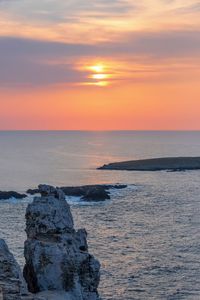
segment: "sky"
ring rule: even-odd
[[[200,1],[194,0],[12,0],[0,0],[0,130],[200,130]]]

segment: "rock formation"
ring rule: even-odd
[[[18,199],[22,199],[28,196],[25,194],[21,194],[17,192],[13,191],[0,191],[0,199],[2,200],[6,200],[12,198],[12,197]]]
[[[64,193],[67,196],[74,196],[81,197],[81,200],[88,201],[102,201],[108,199],[110,199],[110,195],[109,190],[112,189],[122,189],[127,187],[127,185],[122,185],[118,184],[114,185],[100,185],[95,185],[75,186],[71,186],[60,187],[60,188]],[[39,193],[39,189],[29,189],[28,188],[27,193],[33,195]]]
[[[99,299],[97,289],[100,278],[100,264],[93,256],[88,253],[87,239],[87,233],[83,228],[75,232],[73,220],[69,206],[65,199],[65,195],[60,189],[44,185],[39,185],[39,191],[42,197],[35,197],[32,203],[28,205],[26,213],[26,227],[27,239],[25,243],[25,251],[24,249],[26,263],[24,269],[24,276],[27,282],[29,291],[33,293],[43,292],[47,291],[64,293],[65,297],[61,299],[94,300]]]
[[[88,201],[102,201],[108,199],[110,199],[110,194],[109,190],[112,189],[122,189],[128,187],[125,185],[85,185],[87,186],[73,187],[61,187],[62,191],[68,196],[77,196],[81,197],[81,200]]]
[[[22,276],[20,268],[16,261],[14,257],[10,252],[4,240],[0,239],[0,286],[1,290],[0,291],[0,296],[1,294],[3,300],[16,300],[21,299],[20,297],[24,292],[26,288],[25,287]]]
[[[45,297],[41,297],[38,295],[33,295],[29,293],[28,292],[21,270],[19,266],[14,257],[9,250],[4,240],[0,239],[0,300],[47,300],[47,298]]]
[[[28,205],[26,215],[26,224],[27,240],[25,243],[25,256],[26,264],[24,268],[24,276],[27,282],[29,293],[19,266],[13,256],[10,252],[4,240],[0,240],[0,299],[7,300],[99,300],[97,289],[99,283],[100,275],[99,271],[100,267],[99,263],[93,256],[88,253],[87,236],[85,229],[75,231],[70,208],[65,199],[65,196],[62,190],[51,187],[52,186],[41,185],[38,190],[41,194],[41,197],[35,197],[33,203]]]
[[[100,170],[121,170],[134,171],[159,171],[164,170],[177,171],[196,170],[200,170],[200,157],[165,157],[161,158],[154,158],[138,160],[126,161],[111,163],[104,165],[98,168]]]

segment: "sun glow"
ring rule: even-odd
[[[107,72],[107,68],[106,64],[98,63],[95,64],[86,66],[85,69],[89,71],[91,73],[89,74],[88,75],[88,79],[90,79],[90,82],[88,82],[89,85],[93,85],[97,86],[102,87],[108,86],[109,84],[108,78],[110,78],[110,75],[105,72]]]
[[[95,64],[97,65],[89,66],[88,69],[90,70],[97,73],[101,73],[104,72],[105,68],[105,66],[101,64]]]
[[[84,76],[84,81],[79,83],[79,85],[99,86],[104,87],[113,85],[116,81],[117,80],[119,71],[115,70],[117,69],[115,68],[119,66],[119,63],[116,62],[109,59],[110,60],[104,61],[97,61],[99,60],[93,61],[88,61],[90,60],[82,61],[78,62],[76,68],[79,72],[80,70]]]
[[[91,76],[92,79],[102,80],[108,78],[108,74],[94,74],[92,75]]]
[[[109,82],[107,81],[97,81],[99,82],[95,82],[94,85],[102,87],[105,87],[109,85]]]

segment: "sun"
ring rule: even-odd
[[[90,63],[92,62],[85,62],[80,68],[79,66],[79,70],[87,72],[86,74],[87,78],[87,81],[83,82],[82,85],[87,85],[103,87],[109,86],[111,83],[112,74],[110,71],[109,65],[106,63],[104,63],[96,61],[97,62]]]
[[[106,65],[101,63],[98,63],[90,66],[88,66],[88,70],[90,70],[92,74],[90,74],[88,78],[92,79],[91,85],[92,84],[93,85],[100,86],[104,87],[109,85],[108,78],[109,80],[110,76],[111,75],[107,74]]]
[[[89,70],[94,71],[92,72],[100,73],[104,72],[105,68],[105,66],[101,64],[95,64],[97,65],[93,65],[89,67]]]
[[[106,74],[95,74],[91,75],[92,80],[93,79],[102,80],[108,78],[108,75]]]

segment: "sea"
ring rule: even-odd
[[[122,190],[111,190],[111,199],[103,202],[83,202],[79,198],[65,197],[70,204],[76,228],[86,228],[88,235],[89,250],[101,263],[101,279],[99,290],[102,300],[200,300],[200,170],[193,171],[171,172],[166,171],[150,172],[97,170],[98,167],[108,163],[126,160],[172,156],[200,156],[200,132],[136,131],[111,131],[107,132],[81,131],[3,131],[0,134],[0,190],[4,191],[9,190],[24,192],[29,188],[33,188],[42,183],[50,184],[56,186],[74,186],[90,184],[114,184],[118,183],[127,184],[127,188]],[[24,264],[23,251],[23,245],[26,238],[25,230],[25,211],[28,203],[33,200],[30,196],[22,200],[11,199],[7,200],[0,200],[0,238],[4,238],[21,266]]]

